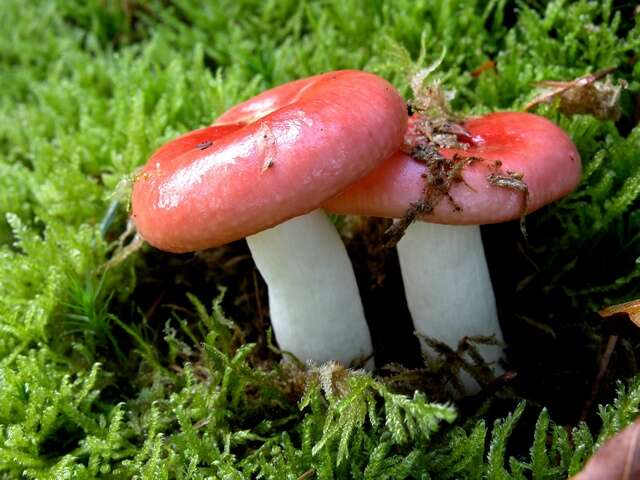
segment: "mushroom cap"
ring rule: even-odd
[[[382,78],[365,72],[347,70],[328,73],[293,82],[265,92],[225,113],[214,125],[184,135],[163,146],[151,157],[134,181],[132,197],[132,215],[141,236],[154,247],[173,252],[185,252],[217,246],[264,230],[291,218],[311,211],[374,169],[401,144],[407,123],[405,102],[394,88]]]
[[[435,207],[433,212],[423,215],[421,219],[432,223],[451,224],[481,224],[498,223],[520,217],[523,212],[524,195],[520,191],[491,184],[486,177],[490,174],[510,171],[524,174],[522,180],[528,186],[527,213],[532,212],[572,191],[579,182],[581,171],[580,156],[575,146],[565,132],[546,118],[529,113],[499,112],[466,121],[463,125],[470,135],[469,149],[441,149],[440,153],[450,160],[456,154],[481,158],[462,169],[461,174],[463,181],[453,184],[449,191],[452,201],[445,196]],[[337,213],[396,218],[403,217],[411,204],[421,199],[426,179],[422,177],[426,166],[401,151],[397,151],[378,168],[323,205],[326,210]],[[498,160],[502,163],[500,167],[495,166]]]

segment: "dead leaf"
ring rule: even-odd
[[[636,299],[628,302],[607,307],[599,311],[598,313],[601,317],[606,318],[616,315],[624,314],[628,315],[629,319],[640,328],[640,299]]]
[[[620,103],[620,96],[623,89],[627,87],[626,82],[620,80],[618,84],[613,84],[611,80],[607,75],[612,72],[615,68],[607,68],[594,73],[585,75],[570,81],[541,81],[537,85],[550,90],[533,99],[530,103],[525,106],[524,110],[528,111],[541,104],[549,103],[556,99],[559,101],[559,110],[567,116],[578,114],[590,114],[601,120],[618,120],[621,114]]]
[[[572,478],[572,480],[631,480],[640,478],[640,418],[633,423],[609,439],[599,448],[588,462],[582,471]]]

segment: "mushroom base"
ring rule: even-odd
[[[362,360],[372,355],[372,344],[352,266],[341,238],[326,214],[321,210],[316,210],[246,238],[257,267],[268,285],[270,316],[276,340],[283,351],[292,353],[301,360],[320,363],[332,360],[348,365],[358,360]]]
[[[502,336],[497,316],[494,294],[478,226],[453,226],[419,222],[409,226],[397,247],[407,301],[417,334],[434,338],[455,349],[462,337],[494,335],[501,344]],[[493,363],[495,373],[503,372],[498,363],[503,348],[493,345],[478,345],[478,351],[487,363]],[[468,392],[477,391],[477,387],[468,375],[462,374],[461,379]],[[429,353],[429,349],[421,338],[423,352]]]

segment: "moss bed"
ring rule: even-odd
[[[140,0],[3,0],[0,18],[0,478],[78,478],[467,479],[561,479],[578,471],[600,443],[636,418],[640,406],[639,330],[624,317],[604,321],[596,314],[601,307],[640,297],[640,13],[632,2],[545,1],[287,0]],[[412,332],[395,256],[377,253],[384,221],[337,218],[353,261],[374,338],[378,368],[373,376],[329,364],[308,370],[284,363],[269,336],[266,290],[242,242],[195,254],[169,255],[146,246],[107,268],[127,223],[128,187],[132,174],[159,145],[181,133],[205,125],[230,106],[266,88],[294,79],[333,69],[358,68],[384,75],[408,97],[407,57],[422,67],[443,58],[432,78],[454,94],[453,107],[465,115],[522,108],[537,95],[536,81],[573,79],[605,68],[615,68],[610,79],[625,82],[619,120],[600,120],[589,114],[564,115],[556,102],[536,109],[566,129],[578,147],[585,165],[581,186],[569,197],[527,217],[528,240],[524,240],[517,222],[483,227],[483,236],[505,336],[508,376],[490,380],[478,364],[474,368],[486,384],[478,395],[461,399],[450,382],[461,358],[457,352],[442,352],[447,361],[425,365]],[[610,357],[604,351],[617,338]]]

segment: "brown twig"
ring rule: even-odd
[[[144,314],[144,317],[147,322],[153,315],[155,313],[166,293],[166,289],[163,289],[160,294]]]
[[[306,471],[297,478],[297,480],[307,480],[315,476],[315,471],[314,469],[310,469]]]
[[[549,102],[555,97],[573,88],[583,87],[592,83],[604,77],[618,68],[616,67],[609,67],[590,74],[588,74],[577,78],[571,81],[542,81],[537,83],[538,86],[553,88],[551,91],[536,97],[524,107],[524,111],[528,111],[541,104]]]
[[[585,420],[592,405],[596,397],[603,379],[608,368],[611,357],[619,337],[616,335],[611,335],[608,340],[606,348],[601,361],[599,370],[592,387],[590,398],[584,404],[580,417],[581,421]]]
[[[264,322],[264,311],[262,305],[258,280],[256,271],[255,267],[252,271],[254,289],[256,300],[259,325],[261,331],[263,330]]]

